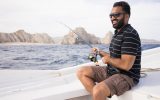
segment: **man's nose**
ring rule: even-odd
[[[112,20],[117,19],[113,16],[111,16],[110,19]]]

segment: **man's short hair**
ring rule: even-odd
[[[122,7],[123,11],[125,11],[128,15],[129,13],[129,17],[131,13],[130,10],[130,6],[127,2],[123,1],[119,1],[121,2],[115,2],[113,6],[113,7],[117,7],[118,6]]]

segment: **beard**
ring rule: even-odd
[[[116,19],[115,18],[112,22],[113,28],[117,29],[121,29],[124,25],[124,17],[120,20]],[[118,22],[115,24],[113,22],[114,21]]]

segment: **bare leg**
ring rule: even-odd
[[[103,82],[99,82],[101,83],[96,84],[93,89],[93,100],[107,100],[106,97],[109,96],[110,96],[110,90],[107,85]]]
[[[91,93],[90,94],[93,96],[93,100],[107,100],[106,97],[109,96],[110,96],[110,89],[108,87],[103,81],[97,84],[96,85],[94,81],[93,80],[93,76],[94,78],[93,72],[91,68],[92,67],[83,67],[81,68],[77,71],[77,75],[79,79],[84,86],[87,91]]]
[[[93,78],[93,73],[91,67],[84,67],[80,68],[77,72],[77,75],[79,79],[84,86],[86,90],[92,94],[93,88],[95,85],[95,83],[92,78]]]

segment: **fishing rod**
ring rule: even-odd
[[[67,25],[61,22],[57,22],[60,24],[64,25],[66,27],[72,32],[76,35],[77,35],[77,37],[84,41],[86,44],[87,45],[91,48],[92,48],[94,47],[85,40],[77,33],[71,28]],[[97,49],[94,49],[95,53],[90,53],[88,57],[92,62],[96,63],[97,66],[98,64],[98,62],[97,57],[98,53]]]
[[[72,32],[76,35],[79,37],[77,38],[79,38],[85,42],[89,47],[93,48],[93,46],[86,41],[77,33],[71,28],[65,24],[61,22],[57,22],[65,26],[66,27]]]

